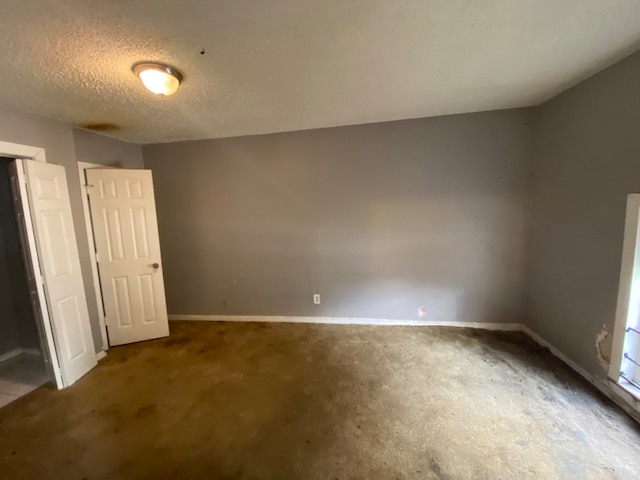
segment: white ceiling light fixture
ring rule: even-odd
[[[162,96],[167,96],[175,94],[183,78],[182,74],[175,69],[166,65],[157,63],[138,63],[132,66],[133,72],[138,76],[146,88],[155,94]]]

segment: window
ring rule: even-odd
[[[613,347],[609,374],[609,378],[640,399],[640,194],[632,194],[628,196],[619,293],[613,341]]]

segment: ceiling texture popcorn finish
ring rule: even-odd
[[[268,0],[179,0],[3,0],[0,9],[0,104],[79,125],[110,125],[106,135],[134,142],[147,143],[247,135],[537,105],[640,47],[640,1],[634,0],[402,0]],[[147,91],[130,69],[134,62],[159,62],[176,67],[185,75],[180,90],[172,97],[159,98]]]

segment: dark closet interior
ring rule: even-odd
[[[10,187],[9,166],[11,159],[0,158],[0,406],[10,402],[43,384],[48,380],[41,346],[41,342],[32,307],[24,260]]]

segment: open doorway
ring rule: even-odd
[[[9,166],[13,159],[0,157],[0,407],[7,404],[53,379],[46,363],[46,344],[43,340],[32,306],[33,301],[28,283],[26,266],[11,192]]]

